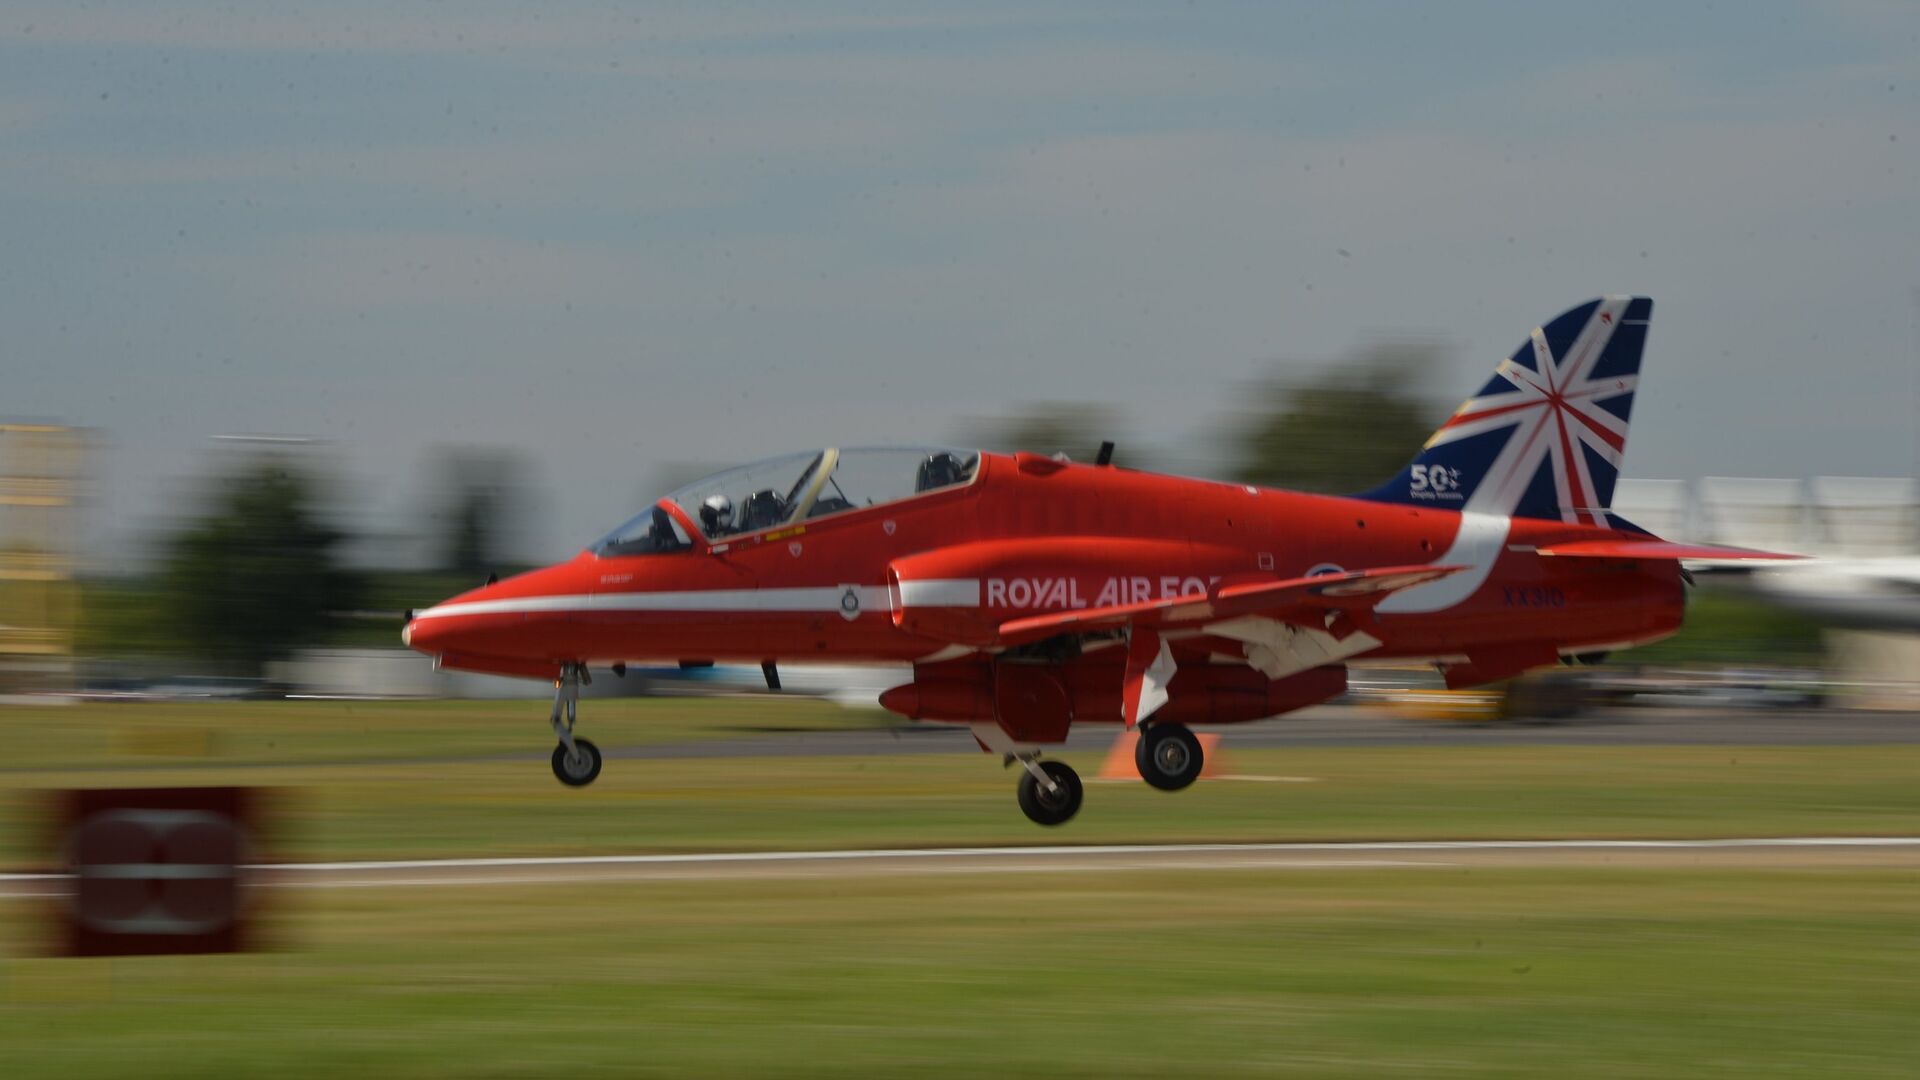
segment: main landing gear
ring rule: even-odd
[[[1143,779],[1153,787],[1168,791],[1185,789],[1198,779],[1204,766],[1204,755],[1198,739],[1183,725],[1176,723],[1156,723],[1144,726],[1135,747],[1136,766]]]
[[[1037,755],[1030,754],[1017,757],[1027,772],[1021,778],[1018,789],[1018,801],[1022,810],[1033,822],[1045,826],[1057,826],[1071,819],[1080,808],[1083,798],[1083,785],[1076,771],[1061,761],[1037,761]]]
[[[563,666],[562,675],[555,681],[556,691],[550,720],[559,742],[551,758],[554,775],[567,786],[581,787],[591,783],[601,772],[603,761],[601,751],[591,741],[573,736],[580,686],[591,681],[583,664],[571,663]]]
[[[1029,819],[1042,826],[1057,826],[1071,819],[1081,807],[1084,787],[1076,771],[1059,761],[1040,761],[1038,751],[1030,746],[1006,751],[1007,764],[1019,763],[1025,771],[1018,786],[1018,804]],[[1136,746],[1136,766],[1147,783],[1162,790],[1173,791],[1188,787],[1198,779],[1204,767],[1204,754],[1198,739],[1183,725],[1174,722],[1145,725]]]

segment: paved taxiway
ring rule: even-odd
[[[1862,867],[1920,870],[1920,837],[1791,837],[1654,840],[1524,840],[1047,846],[992,848],[903,849],[407,860],[281,864],[254,868],[256,881],[268,887],[303,889],[380,888],[673,881],[1141,871],[1273,871],[1579,867],[1602,868],[1785,868]],[[61,896],[67,881],[62,874],[0,874],[0,899]]]

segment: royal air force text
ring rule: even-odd
[[[1098,588],[1083,591],[1079,579],[1071,577],[1039,577],[989,578],[984,581],[985,604],[989,608],[1017,609],[1048,608],[1079,609],[1091,607],[1097,608],[1206,593],[1219,579],[1168,575],[1155,578],[1145,576],[1109,577]]]

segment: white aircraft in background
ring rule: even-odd
[[[1623,479],[1614,505],[1630,519],[1667,537],[1802,553],[1809,558],[1776,564],[1706,560],[1682,561],[1690,572],[1715,575],[1740,574],[1753,593],[1838,628],[1920,632],[1920,478],[1815,476],[1811,479],[1711,477],[1688,480]]]
[[[1771,600],[1833,626],[1861,629],[1920,632],[1920,556],[1871,558],[1812,558],[1792,566],[1779,566],[1753,570],[1748,583],[1753,590]]]

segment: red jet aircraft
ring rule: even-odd
[[[1357,497],[1331,497],[1143,473],[1096,462],[942,449],[827,449],[735,468],[673,492],[569,561],[487,585],[411,616],[402,639],[448,668],[554,680],[554,773],[567,785],[587,785],[602,769],[599,749],[574,733],[575,702],[590,667],[661,661],[760,663],[775,688],[778,661],[912,662],[913,680],[882,695],[884,707],[913,719],[968,725],[983,748],[1023,766],[1018,802],[1033,822],[1057,826],[1079,810],[1083,786],[1071,767],[1039,756],[1078,723],[1141,725],[1136,765],[1152,786],[1180,790],[1200,776],[1203,752],[1186,725],[1249,722],[1329,700],[1345,691],[1349,661],[1432,661],[1452,688],[1491,682],[1566,660],[1585,661],[1673,634],[1683,621],[1683,559],[1767,558],[1763,553],[1662,542],[1608,509],[1623,455],[1652,301],[1617,295],[1582,304],[1536,329],[1391,482]]]

